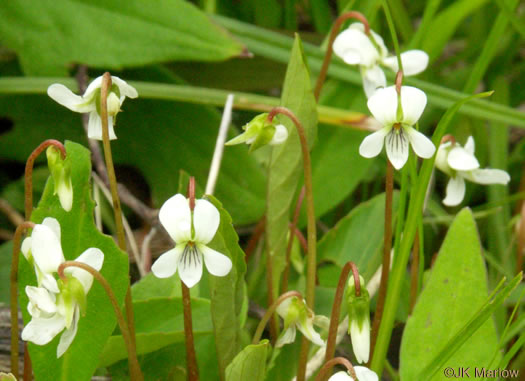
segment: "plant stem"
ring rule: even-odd
[[[305,131],[301,123],[293,113],[289,109],[282,107],[275,107],[270,112],[267,119],[270,123],[277,114],[281,114],[285,115],[292,120],[297,130],[301,145],[303,159],[304,177],[307,208],[307,240],[308,246],[307,263],[306,300],[307,306],[314,311],[315,284],[316,274],[316,245],[317,245],[312,180],[311,163],[309,149]],[[304,381],[306,368],[308,347],[310,342],[303,337],[297,377],[297,381]]]
[[[397,59],[398,63],[398,70],[402,72],[403,70],[402,62],[397,34],[395,28],[388,4],[387,0],[382,0],[382,3],[388,26],[390,30]]]
[[[373,356],[375,344],[383,312],[387,289],[390,266],[390,256],[392,241],[392,212],[393,190],[393,177],[394,169],[390,161],[387,158],[387,165],[385,187],[385,209],[384,232],[383,258],[381,279],[376,307],[372,328],[371,347],[372,358]]]
[[[252,340],[252,344],[258,344],[260,340],[265,327],[268,322],[278,306],[285,300],[291,297],[297,297],[303,299],[302,295],[297,291],[288,291],[280,296],[266,311],[263,317],[259,323],[256,330]]]
[[[14,236],[13,243],[12,261],[10,275],[10,302],[11,324],[11,371],[17,380],[19,376],[19,341],[18,318],[18,277],[19,257],[22,234],[28,229],[32,229],[35,223],[26,221],[17,226]]]
[[[185,335],[186,357],[188,376],[188,381],[199,381],[199,374],[196,357],[196,354],[194,346],[194,340],[192,328],[192,319],[191,302],[189,290],[187,286],[181,281],[182,295],[183,306],[184,314],[184,329]]]
[[[341,357],[337,357],[330,360],[326,362],[320,370],[315,380],[316,381],[321,381],[325,379],[328,375],[328,373],[334,365],[340,364],[346,367],[348,372],[353,380],[358,380],[357,376],[356,376],[354,368],[349,360],[345,358]]]
[[[182,297],[184,316],[184,332],[185,336],[186,358],[188,377],[188,381],[199,381],[199,374],[194,343],[192,324],[192,316],[190,292],[188,287],[181,280]],[[188,187],[188,197],[190,210],[192,214],[195,207],[195,179],[192,175],[189,180]]]
[[[419,274],[420,250],[419,252],[420,245],[419,240],[419,236],[420,232],[417,229],[414,241],[412,252],[411,274],[410,293],[410,299],[409,314],[411,314],[417,299],[418,293],[419,277],[418,272]]]
[[[342,25],[346,20],[354,18],[362,22],[365,28],[365,32],[367,35],[370,33],[370,29],[369,24],[365,16],[358,12],[354,11],[350,11],[344,13],[337,18],[331,30],[330,38],[328,44],[325,54],[323,62],[319,73],[314,91],[314,95],[317,102],[318,101],[322,87],[325,81],[328,69],[332,55],[332,49],[333,43]]]
[[[62,154],[62,158],[65,159],[66,155],[66,152],[63,144],[58,141],[53,139],[49,139],[41,143],[30,155],[26,162],[25,171],[25,219],[30,221],[31,213],[33,208],[32,189],[32,175],[34,163],[37,157],[49,146],[53,146],[60,150]]]
[[[303,186],[297,199],[296,206],[291,224],[289,226],[289,239],[286,252],[286,262],[284,271],[283,276],[281,293],[287,292],[288,287],[288,283],[290,264],[291,251],[293,246],[294,238],[296,236],[295,232],[299,217],[302,204],[305,194],[305,187]]]
[[[102,132],[104,152],[110,188],[113,201],[113,205],[118,244],[122,251],[127,252],[126,247],[125,234],[123,226],[121,208],[116,177],[113,162],[109,137],[107,102],[108,92],[112,84],[111,75],[107,71],[103,76],[101,88],[100,114],[102,125]],[[132,343],[135,347],[135,336],[134,319],[131,292],[131,284],[129,280],[125,301],[126,316]]]
[[[325,361],[327,363],[334,357],[336,344],[337,332],[339,324],[339,320],[341,309],[342,301],[346,287],[348,276],[351,270],[354,278],[355,292],[356,296],[359,296],[361,292],[361,288],[358,270],[354,262],[350,261],[346,263],[341,272],[334,299],[330,320],[327,342],[326,346]],[[321,381],[325,379],[319,377],[317,378]]]
[[[66,261],[59,266],[57,271],[60,278],[66,283],[68,280],[63,271],[68,267],[77,267],[90,273],[100,284],[104,289],[112,305],[128,353],[128,358],[131,380],[136,381],[141,381],[144,379],[137,358],[136,349],[130,334],[129,328],[123,316],[118,302],[112,290],[110,285],[101,273],[85,263],[76,261]]]

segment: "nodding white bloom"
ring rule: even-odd
[[[418,121],[426,106],[427,98],[424,92],[414,87],[408,86],[402,86],[400,92],[400,102],[398,102],[398,96],[395,85],[386,88],[377,90],[370,98],[367,104],[370,111],[376,120],[383,125],[382,129],[367,136],[360,145],[359,152],[363,157],[370,158],[377,156],[382,151],[384,140],[386,144],[386,152],[389,160],[396,169],[402,168],[408,159],[410,143],[414,151],[419,157],[426,158],[432,157],[436,148],[430,139],[412,127]]]
[[[100,98],[102,82],[102,75],[91,82],[82,96],[77,95],[62,84],[52,84],[47,91],[48,95],[55,101],[73,111],[81,113],[89,113],[88,133],[88,137],[92,139],[102,140],[102,123],[100,115]],[[139,97],[136,89],[129,85],[123,80],[115,76],[111,76],[112,81],[112,85],[109,90],[107,99],[108,117],[108,127],[109,137],[112,141],[117,138],[114,132],[114,120],[120,108],[126,97],[133,98]]]
[[[325,344],[319,333],[315,331],[313,325],[325,327],[328,325],[326,316],[314,316],[314,313],[308,307],[303,299],[294,296],[284,300],[276,309],[277,313],[284,319],[284,328],[276,343],[277,348],[281,347],[286,344],[291,343],[295,340],[297,327],[305,337],[313,343],[319,346],[324,346]]]
[[[360,290],[360,294],[357,295],[353,276],[351,276],[348,281],[348,287],[347,298],[349,322],[349,327],[348,332],[351,338],[353,352],[358,363],[368,363],[370,350],[370,299],[369,294],[365,286],[365,282],[362,276],[359,276]]]
[[[267,121],[268,113],[264,113],[257,116],[245,125],[242,127],[245,132],[226,142],[225,145],[234,145],[244,143],[250,145],[250,152],[262,147],[267,144],[272,145],[278,145],[283,143],[288,137],[288,130],[284,125],[271,123]]]
[[[42,224],[35,225],[31,237],[25,240],[22,250],[25,256],[34,262],[39,287],[27,286],[25,290],[29,299],[28,310],[32,318],[22,332],[22,339],[40,345],[45,345],[66,328],[66,330],[62,335],[57,348],[57,357],[62,356],[72,342],[76,334],[80,315],[85,313],[86,305],[86,296],[92,285],[93,281],[93,276],[83,269],[71,267],[64,270],[68,281],[56,280],[53,275],[57,272],[59,265],[65,261],[60,242],[60,226],[57,220],[53,218],[46,218]],[[98,271],[102,268],[104,257],[102,251],[96,248],[89,248],[80,255],[75,261],[86,263]]]
[[[435,162],[436,167],[451,177],[446,188],[446,196],[442,203],[448,206],[455,206],[461,203],[464,197],[466,187],[465,183],[465,179],[478,184],[500,184],[505,185],[510,181],[510,177],[508,173],[499,169],[481,169],[478,161],[474,155],[475,146],[474,139],[470,135],[464,147],[457,143],[449,140],[441,143],[439,147]]]
[[[73,189],[71,177],[71,161],[67,161],[63,159],[60,151],[55,147],[51,146],[46,150],[46,154],[48,161],[48,166],[54,181],[54,194],[58,194],[59,200],[63,209],[68,212],[71,210],[73,201]]]
[[[162,206],[159,212],[159,220],[176,244],[174,248],[162,254],[151,267],[154,275],[160,278],[171,277],[178,269],[180,278],[189,289],[201,280],[202,274],[203,260],[209,272],[216,276],[226,276],[232,268],[232,261],[226,256],[206,246],[214,238],[220,223],[220,214],[216,207],[209,201],[202,199],[196,200],[194,210],[190,210],[189,200],[181,194],[177,194],[166,201]]]
[[[386,87],[386,77],[380,65],[387,67],[395,72],[399,70],[397,56],[388,56],[388,51],[381,36],[370,29],[370,35],[365,34],[365,29],[363,23],[354,23],[336,37],[333,46],[333,51],[346,63],[352,65],[359,65],[363,81],[363,85],[365,93],[368,99],[378,88]],[[416,75],[425,70],[428,64],[429,57],[423,50],[410,50],[401,54],[401,59],[403,67],[403,74],[406,76]]]
[[[328,381],[378,381],[379,379],[375,372],[365,367],[361,366],[354,366],[354,370],[358,380],[354,380],[354,379],[348,372],[342,371],[336,373],[330,377]]]

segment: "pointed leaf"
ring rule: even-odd
[[[255,345],[249,345],[242,350],[233,360],[226,370],[226,381],[242,381],[246,380],[255,381],[264,381],[266,374],[266,362],[269,343],[266,339]]]

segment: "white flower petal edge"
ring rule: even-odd
[[[411,126],[415,124],[419,119],[423,112],[426,106],[427,102],[427,98],[425,93],[419,89],[411,86],[401,86],[401,102],[403,110],[403,120],[398,122],[403,124]],[[395,94],[396,103],[397,101],[397,91]],[[394,86],[393,89],[395,93],[395,86]],[[396,111],[397,113],[397,106]]]
[[[101,119],[99,115],[96,111],[92,111],[89,116],[88,127],[88,138],[96,140],[103,140],[102,131],[102,123]],[[113,117],[108,115],[108,131],[109,139],[112,140],[118,139],[117,138],[114,131],[113,124]]]
[[[51,228],[42,224],[36,224],[31,235],[32,239],[31,242],[32,244],[31,251],[36,264],[43,273],[51,273],[56,272],[60,264],[65,261],[61,246],[60,239]]]
[[[48,343],[65,328],[65,320],[60,314],[55,314],[49,318],[37,318],[33,317],[29,323],[24,328],[22,332],[22,340],[26,341],[30,341],[38,345],[44,345]]]
[[[328,381],[352,381],[353,379],[347,372],[343,371],[339,371],[331,376]]]
[[[159,278],[166,278],[170,277],[176,273],[179,258],[183,251],[187,243],[182,244],[176,245],[176,247],[164,253],[156,260],[151,269],[154,275]]]
[[[227,256],[212,249],[204,245],[199,245],[198,248],[202,253],[207,270],[213,275],[221,277],[227,275],[231,271],[232,267],[232,261]]]
[[[369,66],[374,65],[379,58],[379,53],[363,30],[365,29],[357,26],[362,24],[355,23],[339,34],[336,38],[333,45],[333,52],[348,64],[353,65],[360,64],[358,65]]]
[[[76,335],[78,328],[79,314],[80,316],[79,308],[77,305],[75,308],[73,320],[71,326],[65,330],[60,339],[59,343],[57,347],[57,358],[60,358],[67,350],[73,341]]]
[[[25,290],[27,295],[29,299],[28,310],[32,316],[40,317],[49,316],[57,311],[56,300],[53,293],[50,293],[47,289],[40,287],[26,286]]]
[[[177,244],[180,243],[189,241],[191,238],[191,213],[188,200],[181,194],[176,194],[166,201],[162,206],[159,212],[159,220],[171,237]]]
[[[360,329],[356,320],[352,319],[350,326],[350,334],[352,345],[353,351],[356,357],[357,363],[364,363],[368,362],[369,358],[370,346],[370,328],[369,321],[365,320],[362,329]]]
[[[386,148],[387,156],[394,168],[398,170],[404,166],[408,159],[409,153],[409,141],[403,128],[397,130],[393,128],[390,132],[385,138],[386,142]]]
[[[359,381],[379,381],[377,374],[373,371],[365,367],[361,366],[355,366],[354,369]]]
[[[464,197],[466,185],[464,179],[460,175],[456,175],[456,177],[451,178],[448,183],[446,189],[446,196],[442,203],[448,206],[455,206],[460,204]]]
[[[102,267],[104,259],[104,254],[100,249],[96,248],[89,248],[76,258],[75,261],[84,263],[99,271]],[[81,268],[73,267],[69,267],[64,270],[65,274],[69,274],[78,279],[81,283],[83,285],[84,291],[87,294],[91,287],[93,282],[93,276],[89,273]]]
[[[468,171],[478,169],[480,166],[478,161],[474,155],[470,153],[464,148],[458,145],[450,150],[447,158],[447,162],[450,167],[455,170],[460,171]]]
[[[275,131],[274,135],[269,143],[271,145],[278,145],[284,142],[288,137],[288,132],[287,128],[283,125],[279,124],[275,126]]]
[[[138,93],[135,88],[131,86],[125,81],[116,76],[112,76],[112,82],[118,86],[121,96],[120,98],[121,104],[126,96],[133,99],[138,97]]]
[[[194,240],[199,243],[206,244],[212,240],[216,233],[220,223],[220,216],[219,212],[215,206],[207,200],[200,199],[195,201],[195,207],[193,217],[193,222],[195,231]]]
[[[417,156],[424,158],[429,158],[433,156],[436,150],[436,149],[432,141],[423,134],[411,127],[409,127],[404,130],[407,132],[410,143],[415,152]]]
[[[296,327],[293,323],[285,330],[281,334],[277,340],[275,346],[276,348],[280,348],[285,345],[294,342],[296,337]]]
[[[403,74],[407,76],[417,75],[425,70],[428,65],[429,59],[428,54],[421,50],[411,50],[401,53],[401,59],[403,67]],[[399,70],[397,58],[396,56],[391,56],[384,59],[382,63],[396,73]]]
[[[462,174],[465,178],[472,182],[485,185],[492,184],[497,184],[506,185],[510,180],[510,175],[506,172],[502,170],[498,169],[493,169],[488,168],[484,169],[479,169],[468,172]]]
[[[382,69],[377,65],[368,68],[362,67],[361,69],[361,73],[363,80],[363,86],[365,93],[366,97],[369,98],[376,92],[378,88],[384,88],[386,85],[386,77]]]
[[[47,92],[50,97],[58,103],[67,108],[73,111],[83,113],[89,112],[95,110],[96,106],[92,103],[88,102],[82,97],[73,93],[73,92],[63,85],[61,84],[53,84],[48,88]]]
[[[383,147],[384,143],[385,136],[388,134],[389,130],[388,128],[384,128],[371,134],[366,137],[362,142],[359,148],[359,154],[366,158],[371,158],[377,156],[381,151]]]
[[[203,270],[202,256],[198,252],[194,246],[195,252],[190,252],[188,244],[183,252],[179,257],[177,268],[179,272],[179,277],[185,284],[189,288],[190,288],[197,284],[200,280],[202,276]]]
[[[398,107],[397,94],[395,86],[390,86],[390,87],[379,89],[369,98],[367,104],[370,111],[376,120],[384,126],[390,126],[396,123],[397,107]]]

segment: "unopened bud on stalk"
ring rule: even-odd
[[[278,145],[284,142],[288,136],[288,129],[283,125],[268,121],[268,113],[264,113],[257,116],[248,123],[242,127],[245,132],[224,144],[229,145],[234,145],[243,143],[250,144],[250,153],[268,144],[271,145]]]
[[[71,178],[71,162],[63,159],[60,150],[53,146],[51,146],[46,150],[46,154],[48,161],[48,166],[54,181],[54,194],[58,194],[61,205],[64,210],[69,212],[72,208],[73,196],[73,190]]]
[[[351,338],[352,345],[355,356],[358,363],[365,363],[369,361],[370,343],[370,301],[369,294],[365,287],[365,283],[363,278],[359,275],[359,280],[360,288],[356,289],[353,275],[348,280],[347,298],[349,318],[349,334]]]

